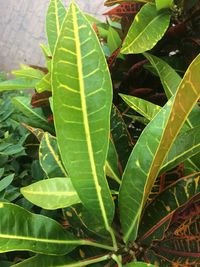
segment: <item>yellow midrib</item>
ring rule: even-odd
[[[65,170],[62,165],[62,164],[59,159],[58,155],[56,155],[51,145],[49,140],[48,135],[49,134],[45,133],[45,136],[44,136],[48,147],[52,155],[52,156],[57,163],[62,172],[66,177],[68,176]]]
[[[133,46],[134,43],[143,35],[145,31],[147,31],[148,28],[156,21],[161,17],[164,15],[161,14],[157,16],[149,23],[148,24],[138,35],[129,45],[124,48],[122,46],[122,52],[126,51],[127,50],[132,46]]]
[[[83,69],[82,60],[81,62],[82,55],[81,50],[79,45],[80,43],[80,39],[78,31],[78,26],[79,26],[77,22],[75,5],[73,3],[72,5],[73,22],[74,28],[74,33],[76,42],[75,43],[76,50],[77,56],[77,62],[79,77],[79,85],[80,89],[81,103],[83,111],[83,116],[85,132],[87,143],[88,152],[93,176],[95,185],[97,191],[97,195],[101,211],[105,226],[108,231],[108,229],[110,230],[109,224],[107,218],[106,212],[101,193],[101,188],[98,182],[98,177],[95,164],[93,152],[92,143],[90,133],[89,123],[87,115],[87,106],[85,98],[85,88],[83,80]]]

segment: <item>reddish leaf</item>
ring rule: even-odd
[[[119,18],[124,17],[122,16],[136,15],[142,6],[142,4],[140,3],[126,2],[119,5],[120,6],[115,7],[112,9],[104,13],[103,15],[114,16],[118,17]]]
[[[45,92],[41,93],[35,93],[32,97],[31,104],[34,108],[38,107],[42,107],[49,106],[49,98],[51,95],[51,93],[49,92]]]

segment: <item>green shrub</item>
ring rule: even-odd
[[[14,120],[22,123],[26,129],[18,128],[22,133],[22,137],[15,133],[9,146],[15,159],[28,153],[33,157],[27,168],[23,166],[26,175],[30,175],[31,179],[24,179],[18,174],[13,185],[13,176],[7,176],[0,181],[0,185],[5,191],[14,185],[21,190],[15,198],[2,197],[0,204],[0,242],[2,266],[30,267],[43,266],[134,266],[199,266],[199,203],[200,181],[198,160],[200,151],[199,128],[199,107],[197,103],[200,97],[200,55],[196,56],[187,69],[182,77],[168,63],[172,54],[165,60],[152,54],[161,45],[164,52],[169,47],[163,43],[173,22],[185,14],[182,9],[171,1],[153,1],[145,4],[123,3],[108,14],[112,16],[127,6],[137,8],[135,18],[127,33],[127,28],[131,20],[109,21],[109,25],[100,22],[90,16],[83,14],[72,1],[67,11],[60,0],[52,0],[49,6],[46,23],[47,27],[48,45],[42,47],[46,60],[46,68],[22,65],[20,70],[14,71],[17,79],[0,82],[0,90],[35,88],[37,93],[32,96],[14,96],[10,104],[21,113]],[[143,87],[143,72],[150,77],[149,84],[159,80],[159,86],[163,88],[165,105],[161,106],[159,101],[150,101],[134,96],[138,92],[152,93],[151,88]],[[119,88],[120,95],[115,89],[120,80],[120,87],[124,86],[122,75],[122,69],[128,68],[127,77],[138,75],[133,93],[129,95],[125,94],[133,84],[131,80],[128,90]],[[24,136],[28,133],[33,140],[33,150],[25,150]],[[129,54],[141,54],[134,56],[139,59],[134,65],[130,66],[134,61]],[[106,5],[124,2],[107,0]],[[181,71],[188,64],[181,64]],[[106,61],[105,54],[108,59],[110,72]],[[197,3],[190,5],[195,10]],[[125,38],[121,49],[121,40]],[[15,151],[20,145],[21,151]],[[155,96],[160,95],[155,89]],[[152,53],[146,53],[150,49]]]

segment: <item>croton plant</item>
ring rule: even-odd
[[[8,107],[6,100],[9,93],[3,93],[1,115],[5,114],[1,121],[8,122],[8,110],[12,107],[13,117],[9,119],[9,124],[1,128],[0,151],[0,249],[0,266],[27,267],[54,267],[102,266],[106,267],[119,266],[133,267],[158,266],[200,266],[200,133],[200,111],[198,103],[200,96],[200,57],[199,53],[200,37],[200,1],[146,0],[137,1],[107,0],[104,5],[113,6],[105,14],[107,21],[103,23],[89,15],[81,12],[73,0],[66,11],[61,0],[51,0],[47,11],[46,24],[48,44],[41,46],[46,62],[46,67],[21,65],[21,69],[13,71],[16,79],[0,82],[0,91],[19,90],[19,94],[10,95]],[[35,93],[22,94],[21,89],[34,89]],[[10,131],[14,131],[11,141],[7,142]],[[8,125],[17,124],[17,140],[15,129]]]

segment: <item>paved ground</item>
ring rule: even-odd
[[[43,65],[43,58],[39,46],[40,43],[46,43],[45,28],[45,14],[48,6],[49,0],[0,0],[0,71],[7,71],[18,68],[18,63],[27,63],[39,65]],[[104,0],[76,0],[81,9],[93,15],[102,19],[101,15],[105,9],[103,5]],[[71,0],[64,0],[67,6]]]

